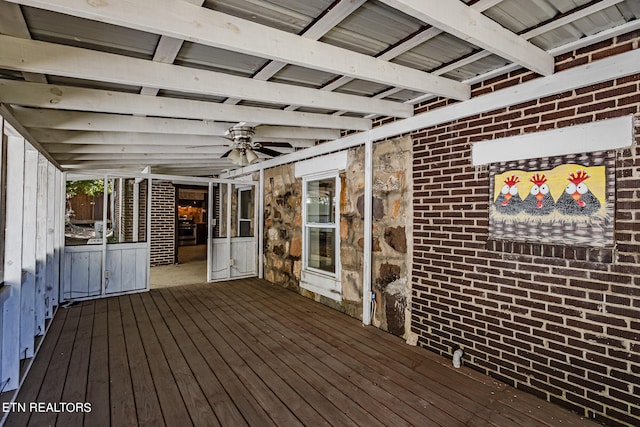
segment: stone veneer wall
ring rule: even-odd
[[[299,292],[299,284],[301,268],[302,242],[301,232],[302,218],[302,181],[294,177],[294,164],[289,164],[265,170],[264,179],[264,278],[269,281]]]
[[[338,304],[334,301],[300,288],[299,284],[302,265],[302,180],[294,177],[294,165],[284,165],[265,171],[265,262],[264,267],[265,279],[297,291],[304,295],[336,308],[356,318],[362,318],[362,284],[364,233],[364,147],[349,150],[347,169],[341,173],[340,216],[342,302]],[[411,140],[408,136],[374,144],[374,160],[372,289],[376,294],[376,308],[373,324],[396,335],[409,337],[409,329],[404,325],[408,323],[411,247],[411,240],[406,237],[411,234]]]
[[[410,339],[410,294],[411,272],[413,217],[412,199],[413,195],[412,178],[412,139],[406,136],[373,144],[373,228],[372,287],[377,294],[377,306],[373,324],[396,335]]]
[[[172,183],[165,181],[152,181],[152,188],[151,219],[151,245],[150,266],[168,265],[173,264],[175,260],[175,225],[176,221],[175,198],[175,188]]]

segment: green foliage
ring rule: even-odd
[[[67,198],[73,197],[78,194],[85,194],[89,196],[94,196],[99,195],[104,193],[104,181],[101,179],[96,179],[92,180],[72,181],[67,181],[66,188]],[[108,188],[108,194],[110,194],[112,190],[112,183],[113,182],[109,181]]]

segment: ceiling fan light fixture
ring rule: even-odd
[[[229,152],[228,158],[232,163],[236,164],[240,164],[241,159],[242,155],[241,150],[237,148],[233,148],[230,153]]]
[[[252,139],[255,134],[255,128],[247,126],[239,126],[235,127],[232,127],[227,130],[227,135],[234,141],[238,143],[243,143],[250,144]]]
[[[246,158],[249,165],[256,163],[259,159],[259,157],[252,149],[248,148],[246,151]]]

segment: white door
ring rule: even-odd
[[[67,186],[67,201],[64,255],[62,266],[62,300],[84,300],[98,297],[149,290],[150,208],[151,180],[136,178],[104,178],[72,181]]]
[[[216,281],[256,276],[258,272],[257,264],[258,220],[258,182],[236,182],[228,181],[219,183],[210,187],[209,218],[210,228],[208,258],[209,271],[208,276],[208,281]]]

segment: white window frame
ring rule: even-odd
[[[302,178],[302,265],[300,283],[300,287],[320,295],[339,302],[342,300],[340,246],[340,206],[341,182],[339,175],[347,166],[348,155],[347,150],[298,162],[295,165],[295,178]],[[335,274],[330,274],[325,271],[308,267],[307,262],[308,249],[306,199],[308,182],[329,178],[336,178],[335,193],[335,248]]]
[[[339,277],[340,269],[340,238],[339,234],[340,222],[340,213],[339,198],[341,185],[338,171],[331,171],[326,173],[304,177],[303,180],[303,238],[303,269],[312,273],[333,278],[334,280]],[[335,192],[334,199],[334,223],[312,223],[308,222],[307,207],[306,203],[309,183],[328,179],[334,179],[334,188]],[[311,228],[334,229],[335,258],[334,262],[335,266],[335,270],[332,274],[324,270],[313,268],[308,265],[309,243],[307,230]]]

